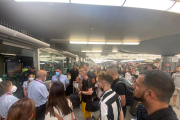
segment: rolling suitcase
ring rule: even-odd
[[[73,94],[70,95],[70,99],[72,103],[73,107],[73,109],[81,107],[80,106],[80,99],[78,93],[74,93],[74,88],[73,90]]]

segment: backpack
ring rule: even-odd
[[[134,90],[129,82],[129,81],[122,77],[118,78],[121,79],[115,84],[114,89],[115,92],[117,84],[124,84],[126,89],[125,91],[126,91],[125,95],[126,99],[126,106],[132,106],[134,102],[134,96],[133,98],[134,92]]]

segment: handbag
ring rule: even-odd
[[[85,110],[91,112],[95,112],[99,110],[100,109],[99,106],[100,99],[97,97],[92,100],[92,98],[88,99],[86,96],[86,105]],[[88,87],[89,85],[89,79],[88,81]]]

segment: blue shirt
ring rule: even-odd
[[[68,79],[66,75],[61,74],[60,76],[57,76],[55,75],[52,77],[51,84],[55,82],[56,81],[58,81],[58,77],[59,77],[59,80],[64,84],[64,89],[66,92],[66,86],[65,85],[68,84],[69,84],[69,83]]]
[[[42,82],[41,80],[35,80],[31,82],[30,83],[27,91],[28,95],[28,98],[31,98],[34,102],[36,107],[38,107],[46,103],[47,101],[47,96],[49,96],[49,93],[46,87]]]
[[[18,98],[12,95],[2,95],[0,98],[0,115],[3,117],[1,118],[5,118],[6,117],[10,107],[17,101],[20,100]]]

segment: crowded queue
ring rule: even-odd
[[[157,70],[152,64],[153,63],[146,62],[141,70],[138,65],[133,66],[131,65],[122,65],[118,67],[114,66],[108,66],[105,71],[105,66],[102,70],[96,68],[93,70],[89,69],[89,64],[85,63],[82,68],[78,70],[76,65],[74,65],[72,70],[67,74],[71,76],[70,83],[66,75],[62,75],[62,69],[56,67],[55,74],[52,78],[49,88],[49,92],[44,83],[48,74],[43,70],[39,70],[34,78],[34,74],[30,73],[27,75],[27,79],[23,83],[23,94],[25,98],[19,99],[13,94],[17,89],[17,87],[13,85],[11,81],[0,81],[0,120],[71,120],[77,120],[76,116],[74,115],[75,105],[80,104],[82,105],[82,111],[83,117],[87,120],[95,119],[96,120],[125,120],[127,110],[127,106],[131,106],[134,104],[134,100],[139,101],[137,108],[137,120],[178,120],[176,115],[172,108],[169,104],[170,103],[170,99],[173,95],[174,101],[172,106],[175,105],[177,96],[179,89],[179,81],[178,77],[180,70],[179,65],[177,68],[177,73],[174,73],[172,77],[164,71]],[[100,112],[98,116],[93,116],[92,112],[96,112]],[[70,90],[73,90],[70,95],[65,94]],[[78,87],[72,86],[77,83]],[[76,101],[75,98],[78,98],[79,101]]]

